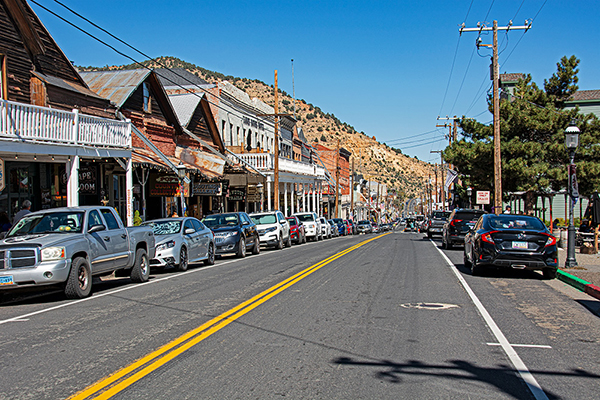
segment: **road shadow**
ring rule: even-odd
[[[426,376],[465,381],[484,382],[496,388],[500,391],[514,398],[522,399],[534,397],[513,368],[505,365],[500,365],[493,367],[482,367],[470,362],[462,360],[450,360],[445,363],[436,364],[428,363],[417,360],[410,360],[403,362],[396,362],[388,360],[368,360],[362,361],[347,357],[339,357],[331,362],[340,366],[362,367],[373,370],[373,378],[395,384],[402,384],[406,377],[415,376]],[[573,369],[569,371],[529,371],[535,375],[587,378],[597,380],[600,375],[577,369]],[[549,399],[559,399],[559,396],[549,391],[544,391]]]

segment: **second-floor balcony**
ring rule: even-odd
[[[66,111],[3,100],[0,100],[0,140],[7,140],[58,145],[71,145],[104,148],[131,149],[131,126],[129,122],[120,121],[81,114],[76,110]]]
[[[282,157],[279,157],[279,172],[286,172],[300,175],[313,176],[320,179],[325,179],[325,169],[324,167],[313,164],[301,162]],[[270,153],[244,153],[235,155],[259,171],[265,173],[274,172],[274,155]]]

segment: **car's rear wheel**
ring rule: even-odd
[[[475,261],[474,257],[471,263],[471,275],[476,276],[481,276],[483,271],[483,267],[482,266],[477,264],[476,259]]]
[[[463,255],[463,263],[466,268],[470,268],[471,267],[471,263],[468,259],[466,252],[464,252]]]
[[[215,261],[215,252],[213,243],[210,243],[208,249],[207,259],[203,261],[206,266],[214,265]]]
[[[286,247],[290,247],[292,246],[292,242],[291,235],[288,235],[288,238],[286,242]]]
[[[256,238],[255,239],[255,243],[252,252],[252,254],[257,255],[260,253],[260,241],[258,237]]]
[[[131,271],[130,277],[133,282],[140,283],[149,281],[150,267],[148,257],[145,249],[139,248],[136,252],[135,259],[135,263]]]

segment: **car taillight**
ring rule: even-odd
[[[546,242],[544,247],[546,247],[556,245],[556,239],[553,235],[543,234],[549,237],[548,238]]]
[[[490,231],[492,232],[487,232],[483,234],[482,233],[481,240],[483,241],[491,244],[495,244],[495,242],[492,237],[492,234],[498,232],[496,231]]]
[[[456,226],[454,225],[458,222],[462,222],[462,220],[455,219],[453,220],[452,220],[450,224],[453,226]]]

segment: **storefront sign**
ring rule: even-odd
[[[4,160],[2,159],[0,159],[0,191],[2,191],[5,187],[5,169]]]
[[[149,181],[149,188],[150,196],[159,196],[174,197],[179,195],[179,180],[177,176],[171,175],[155,175],[151,174]]]
[[[198,182],[193,183],[193,195],[201,195],[222,196],[222,184],[217,182],[218,183]]]
[[[229,200],[232,201],[245,201],[245,198],[246,192],[245,188],[230,188],[229,191]]]
[[[477,191],[477,195],[476,204],[489,205],[490,203],[490,191]]]

